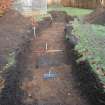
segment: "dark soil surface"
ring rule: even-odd
[[[56,24],[52,24],[52,26],[43,32],[39,38],[36,39],[38,40],[33,40],[31,49],[31,53],[26,57],[27,63],[28,63],[26,68],[25,71],[26,72],[22,82],[22,84],[20,88],[24,91],[26,95],[23,96],[23,101],[25,105],[31,104],[32,105],[36,102],[39,105],[70,105],[72,102],[72,105],[88,105],[87,99],[84,97],[82,97],[80,92],[77,88],[77,86],[80,84],[73,81],[75,81],[72,74],[72,69],[66,54],[66,47],[64,43],[64,23],[54,23]],[[51,79],[44,79],[44,75],[47,73],[49,73],[49,71],[53,71],[52,72],[57,74],[57,76],[55,78]],[[48,50],[63,50],[63,52],[53,52],[49,53],[45,52],[45,45],[47,41],[48,46]],[[38,53],[34,52],[36,51],[40,51]]]
[[[90,14],[86,16],[85,17],[85,21],[89,23],[96,24],[98,24],[105,25],[105,9],[103,8],[98,8]]]
[[[3,17],[0,17],[0,65],[4,64],[5,63],[7,62],[5,61],[7,56],[8,56],[8,54],[15,51],[15,50],[20,48],[20,47],[25,41],[26,40],[30,37],[29,35],[30,33],[31,23],[29,20],[30,19],[27,19],[22,16],[17,12],[13,10],[9,10]]]
[[[58,22],[67,22],[67,23],[72,20],[74,20],[74,18],[68,15],[67,14],[66,12],[62,11],[51,11],[50,14],[52,15],[53,21]]]
[[[71,49],[65,41],[64,34],[65,22],[64,17],[60,17],[56,19],[59,19],[63,21],[57,21],[57,20],[51,23],[50,24],[48,28],[41,31],[39,35],[36,39],[34,38],[30,42],[26,43],[26,45],[22,53],[21,51],[16,58],[17,62],[17,64],[12,67],[6,72],[4,76],[5,80],[5,85],[1,92],[0,97],[0,105],[96,105],[91,103],[84,91],[82,91],[82,85],[80,81],[77,81],[77,77],[78,73],[76,72],[79,68],[74,67],[72,63],[73,58],[70,52],[72,51]],[[27,32],[27,24],[25,23],[26,28],[25,32]],[[14,27],[15,27],[19,25],[15,25]],[[55,15],[59,16],[59,14]],[[8,26],[9,22],[7,25]],[[50,75],[47,74],[52,74]],[[85,85],[88,86],[90,85]],[[46,23],[45,26],[46,27]]]
[[[80,84],[79,82],[77,83],[73,74],[72,75],[73,71],[72,66],[70,62],[70,57],[69,60],[66,51],[66,45],[64,41],[64,28],[65,24],[63,23],[53,23],[51,27],[42,32],[38,38],[33,40],[30,44],[30,48],[26,50],[24,55],[20,55],[20,58],[17,66],[14,70],[10,70],[10,72],[7,77],[6,85],[2,92],[1,98],[0,103],[1,101],[1,105],[90,105],[85,95],[83,95],[78,87]],[[49,71],[56,74],[56,76],[52,78],[46,78],[45,75],[49,73]],[[48,48],[46,51],[46,42],[48,44]]]

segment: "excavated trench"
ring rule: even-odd
[[[24,46],[24,48],[23,52],[20,52],[16,58],[17,59],[17,63],[6,72],[5,77],[4,75],[6,81],[5,83],[5,87],[2,91],[0,98],[0,105],[93,105],[84,92],[80,87],[82,87],[81,81],[77,81],[78,74],[76,73],[78,68],[77,69],[75,65],[74,67],[73,60],[74,60],[71,52],[72,52],[70,45],[66,42],[65,41],[64,35],[65,21],[65,16],[62,21],[62,19],[58,21],[53,21],[51,25],[47,28],[40,32],[39,36],[37,38],[30,41]]]

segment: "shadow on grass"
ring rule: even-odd
[[[80,89],[82,95],[87,97],[87,98],[91,105],[105,105],[105,94],[104,94],[102,89],[101,86],[101,85],[97,76],[93,71],[92,73],[92,69],[89,64],[88,61],[83,62],[83,64],[77,64],[76,61],[78,57],[79,53],[78,55],[78,52],[74,51],[74,46],[71,46],[70,42],[67,42],[66,45],[67,45],[66,47],[68,58],[70,61],[72,65],[73,72],[72,73],[74,76],[76,82],[81,84],[80,85],[80,86],[77,87]]]
[[[10,67],[7,73],[6,71],[5,78],[5,87],[2,91],[0,99],[0,105],[22,105],[21,102],[21,97],[23,93],[22,92],[19,87],[20,82],[21,78],[21,71],[20,73],[19,68],[15,67],[11,67],[11,69]]]

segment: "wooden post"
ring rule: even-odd
[[[34,17],[32,17],[32,27],[34,32],[34,36],[36,40],[36,22]]]
[[[48,45],[46,41],[46,53],[48,49]]]

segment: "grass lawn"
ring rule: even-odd
[[[56,10],[60,11],[58,10],[63,11],[64,11],[68,13],[69,15],[76,16],[83,16],[92,12],[94,10],[88,9],[83,9],[79,8],[65,7],[57,7],[59,8],[52,6],[50,7],[48,7],[48,11]]]
[[[48,8],[48,12],[54,10],[59,11],[64,11],[68,14],[72,16],[83,16],[88,14],[92,12],[94,10],[88,9],[75,8],[69,7],[65,7],[59,6],[61,7],[57,6],[59,7],[55,6],[51,6],[49,7]],[[50,14],[48,13],[47,14],[41,15],[39,15],[35,16],[36,20],[39,21],[43,20],[44,17],[50,16]]]
[[[76,20],[73,23],[73,27],[74,29],[72,33],[78,37],[79,41],[80,42],[76,45],[75,50],[76,50],[83,56],[81,57],[76,61],[79,62],[83,61],[88,60],[90,65],[91,66],[94,73],[98,76],[100,80],[103,85],[104,90],[105,92],[105,26],[92,24],[83,24],[80,22]]]

